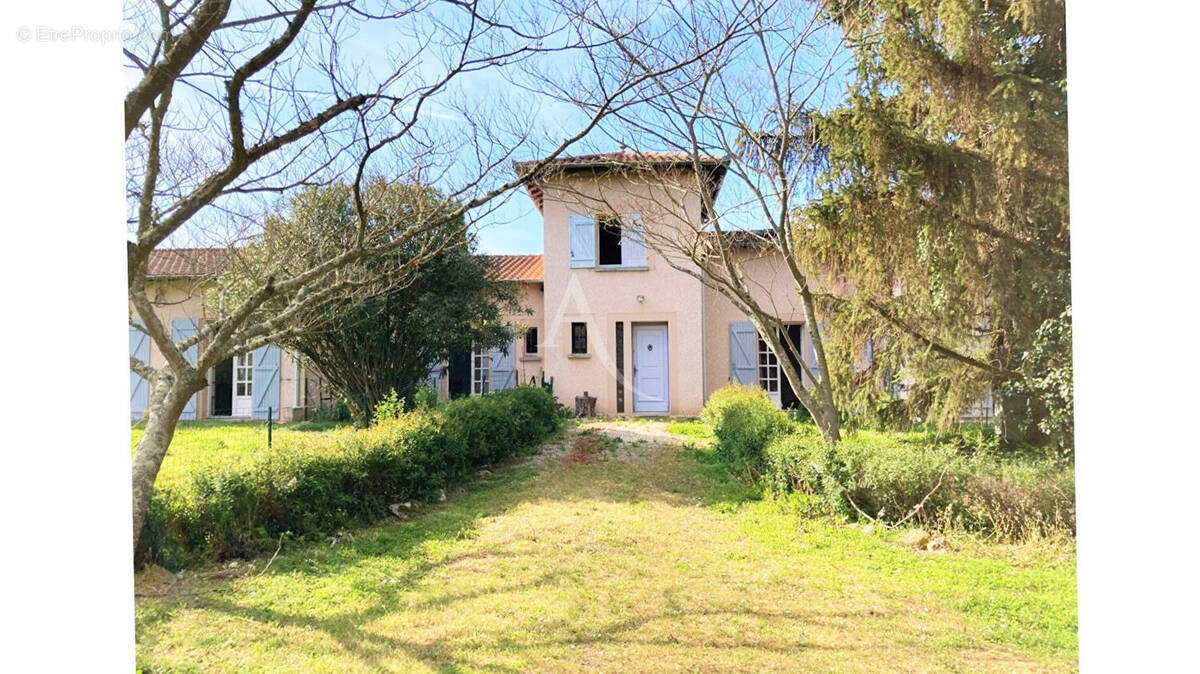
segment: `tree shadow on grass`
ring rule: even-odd
[[[523,548],[535,536],[567,541],[572,519],[544,523],[529,540],[523,531],[483,549],[468,549],[445,554],[440,547],[478,536],[490,517],[504,515],[523,504],[587,502],[661,502],[673,508],[745,500],[753,496],[703,457],[687,457],[685,448],[662,448],[643,454],[587,465],[548,460],[540,471],[523,464],[504,469],[446,506],[416,515],[412,521],[362,529],[335,546],[308,545],[283,553],[262,577],[243,577],[196,588],[195,592],[144,604],[139,611],[139,641],[152,661],[157,629],[184,609],[212,612],[250,622],[257,627],[239,637],[249,641],[261,627],[317,632],[363,666],[378,669],[402,665],[407,657],[443,671],[478,669],[507,672],[517,670],[494,661],[480,662],[498,651],[537,663],[535,651],[548,649],[565,658],[571,648],[607,645],[616,648],[753,649],[782,658],[807,650],[837,650],[852,658],[857,650],[887,650],[888,615],[829,606],[784,614],[747,605],[687,606],[661,594],[666,603],[629,616],[595,616],[582,632],[572,616],[539,618],[535,630],[528,616],[495,626],[458,622],[453,616],[494,610],[496,596],[527,594],[511,604],[518,609],[542,587],[564,587],[572,607],[587,606],[591,580],[575,566],[576,549],[554,549],[564,562],[522,580],[508,581],[496,564],[511,573],[531,567],[519,558],[546,552],[543,547]],[[703,621],[734,619],[796,627],[794,635],[772,644],[750,631],[720,638],[705,638]],[[386,633],[389,615],[428,612],[432,620],[443,620],[432,635]],[[320,605],[316,614],[290,608],[298,598],[315,592],[330,582],[352,599],[344,607]],[[815,629],[826,635],[849,628],[873,635],[867,642],[838,642],[811,638],[806,630]],[[460,580],[481,568],[494,583],[436,584],[439,573]],[[600,558],[620,557],[620,541],[600,538],[596,544]],[[420,624],[419,614],[400,618]],[[282,649],[310,645],[287,643]]]

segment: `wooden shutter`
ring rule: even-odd
[[[736,322],[730,324],[730,381],[746,385],[757,385],[757,332],[752,322]]]
[[[267,419],[269,410],[278,419],[279,401],[280,392],[279,387],[280,353],[279,347],[272,345],[267,345],[254,350],[252,400],[253,404],[252,415],[254,419]]]
[[[143,418],[148,408],[148,383],[142,376],[130,370],[130,398],[131,420],[138,421]],[[130,356],[138,359],[145,364],[149,365],[149,339],[147,335],[132,324],[129,328]]]
[[[572,214],[568,219],[570,255],[570,268],[595,267],[595,221],[591,216]]]
[[[629,214],[622,217],[622,228],[621,232],[622,266],[631,267],[645,267],[647,263],[644,227],[640,214]]]
[[[185,318],[177,318],[172,320],[172,341],[177,342],[192,337],[199,331],[195,319]],[[197,420],[197,395],[193,394],[187,403],[180,417],[181,420]],[[188,362],[193,365],[197,362],[198,345],[194,344],[183,351],[183,355]]]

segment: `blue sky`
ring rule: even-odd
[[[457,135],[469,155],[474,127],[465,120],[510,117],[490,151],[498,154],[513,145],[504,145],[522,125],[531,132],[489,184],[512,178],[510,162],[540,158],[588,121],[585,111],[531,91],[529,75],[515,67],[466,73],[424,107],[421,124],[435,134]],[[355,68],[351,86],[369,90],[374,82],[388,75],[396,62],[416,53],[422,56],[399,84],[401,90],[436,80],[456,52],[453,39],[438,40],[454,32],[455,10],[432,4],[434,8],[398,21],[376,21],[348,26],[338,45],[338,60]],[[470,215],[476,220],[477,251],[491,254],[542,253],[542,219],[525,190],[517,188]],[[169,245],[221,245],[225,231],[241,227],[239,237],[252,233],[263,212],[286,203],[287,195],[260,194],[252,196],[234,195],[205,210],[167,241]],[[219,110],[214,116],[207,96],[223,96],[223,78],[193,79],[193,89],[177,87],[172,109],[179,108],[187,121],[202,119],[201,123],[179,124],[194,130],[177,134],[187,143],[194,143],[219,157],[225,143],[224,128],[215,133],[210,129],[225,125]],[[640,150],[674,150],[640,134],[635,130],[615,122],[605,124],[566,153],[578,154],[621,149],[619,140]],[[295,76],[295,88],[307,91],[301,104],[315,109],[329,103],[328,83],[320,69],[301,62]],[[370,171],[402,180],[413,174],[413,147],[401,145],[380,154]],[[433,183],[446,189],[470,182],[472,157],[442,156]],[[260,111],[249,99],[243,104],[252,120],[247,126],[250,133],[287,128],[289,108]],[[539,75],[566,79],[579,62],[577,54],[559,53],[537,64]],[[257,41],[274,35],[281,26],[265,27],[257,34],[234,34],[228,39]],[[738,201],[737,186],[728,181],[722,193],[723,201]],[[342,171],[353,164],[352,155],[338,159]],[[572,27],[570,23],[552,16],[545,20]],[[196,93],[207,87],[209,94]],[[230,225],[231,219],[245,224]]]

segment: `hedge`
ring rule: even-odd
[[[271,451],[248,463],[229,468],[199,471],[179,485],[155,489],[137,555],[139,563],[152,561],[174,569],[198,562],[259,554],[274,547],[279,536],[287,532],[296,537],[323,537],[345,526],[369,523],[389,516],[388,503],[433,499],[439,491],[485,466],[536,446],[558,428],[561,418],[553,396],[539,387],[520,387],[506,391],[453,401],[434,409],[416,410],[366,429],[347,429],[320,434]]]
[[[837,446],[830,446],[814,433],[794,433],[778,437],[765,448],[766,480],[772,491],[808,493],[817,509],[826,514],[855,518],[869,517],[891,523],[903,520],[931,528],[956,528],[984,532],[1008,540],[1058,534],[1075,535],[1074,469],[1054,459],[992,451],[971,451],[953,438],[939,440],[930,434],[860,431],[848,434]]]

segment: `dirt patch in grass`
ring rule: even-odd
[[[138,599],[138,663],[157,671],[796,671],[824,669],[843,671],[1023,671],[1075,669],[1073,560],[1029,556],[1021,566],[981,548],[919,556],[889,538],[801,517],[731,479],[709,453],[673,443],[661,424],[606,422],[582,447],[608,460],[574,461],[581,434],[548,445],[553,462],[538,458],[496,470],[491,478],[410,520],[360,531],[342,544],[286,547],[268,571],[226,579],[186,578],[169,597]]]

